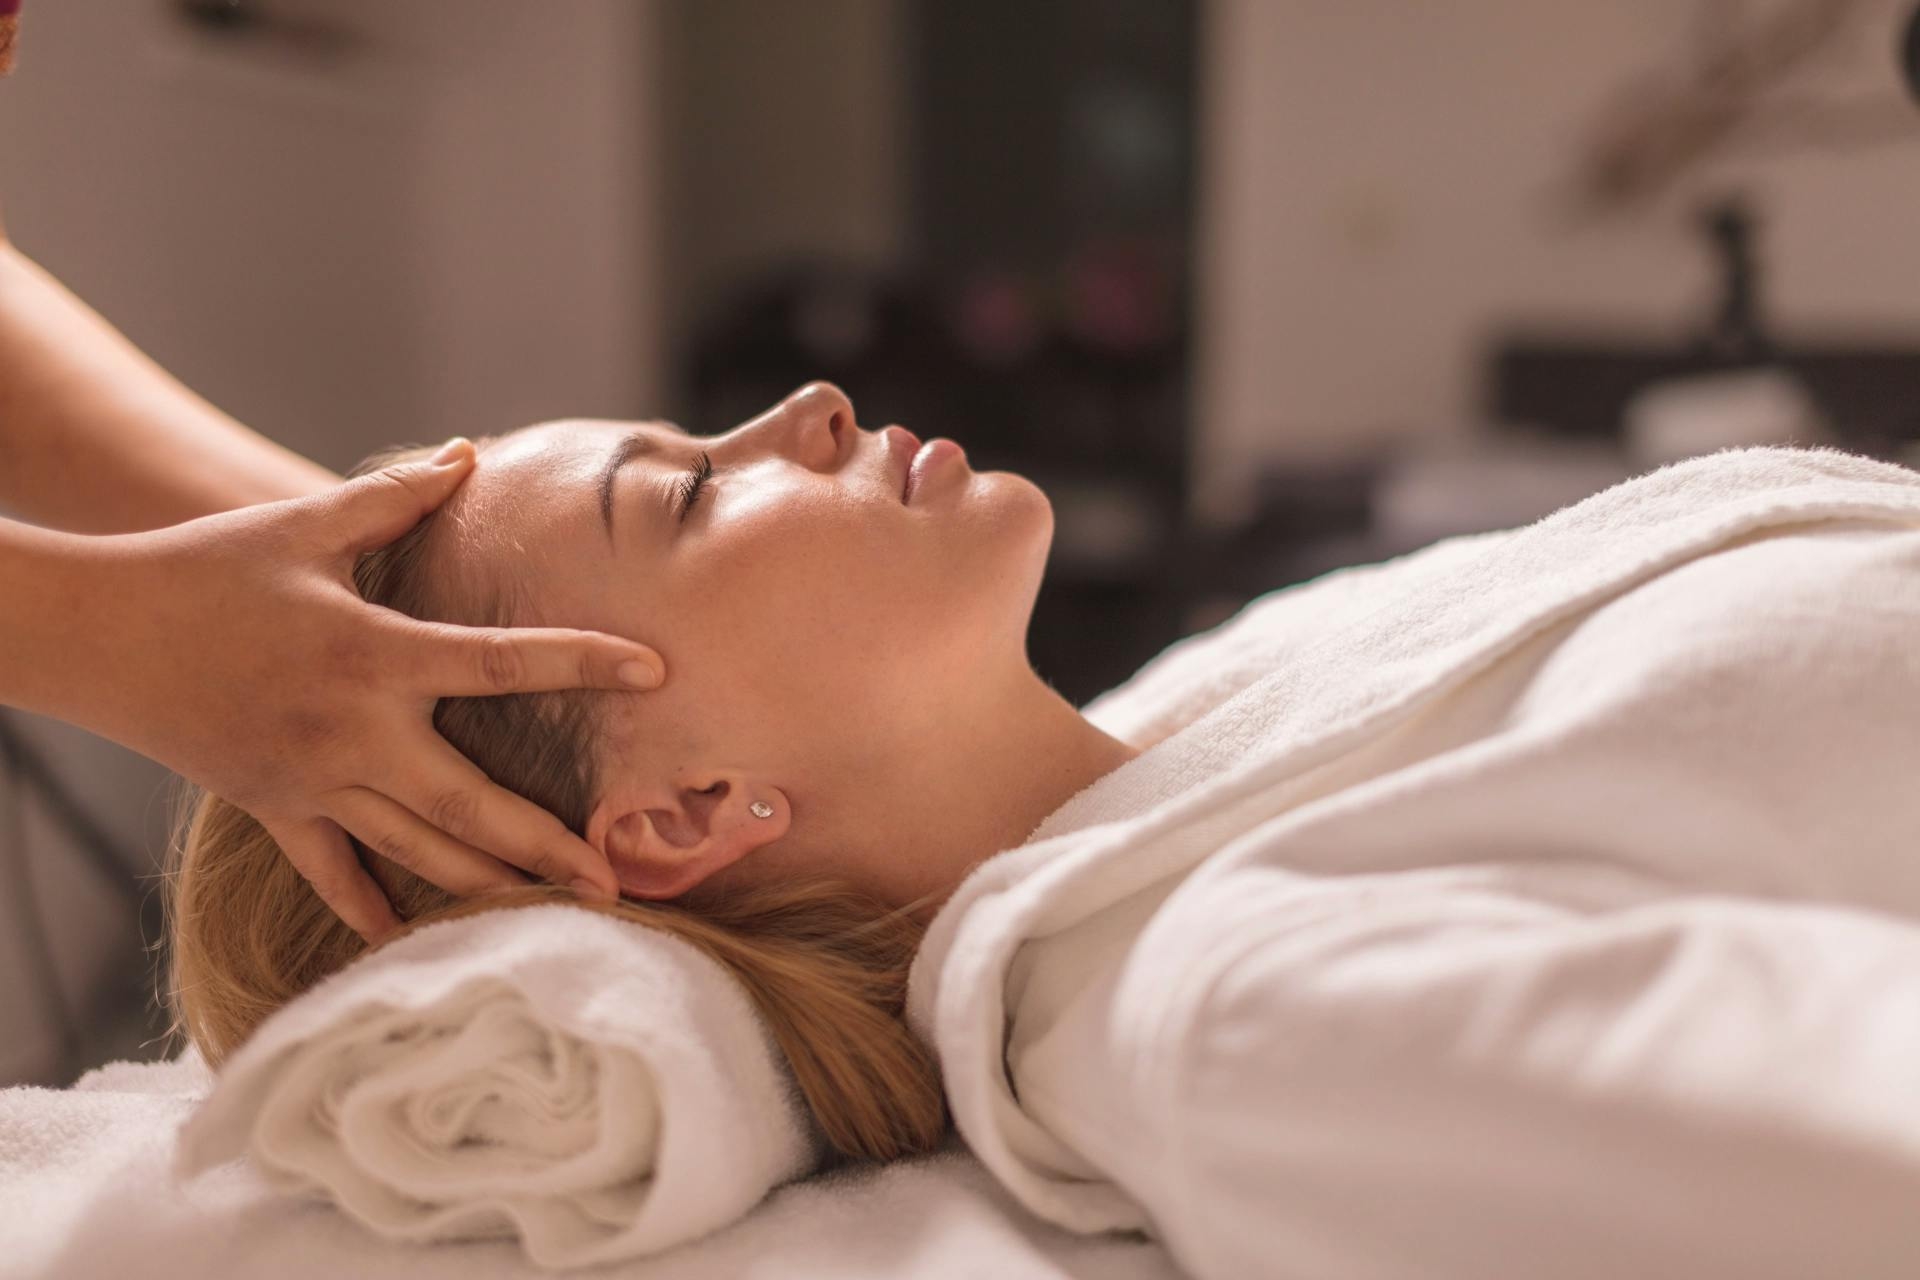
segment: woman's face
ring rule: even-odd
[[[660,421],[565,420],[524,427],[483,448],[474,471],[445,508],[455,572],[476,582],[513,580],[530,605],[517,622],[601,630],[645,642],[663,655],[669,678],[658,692],[613,696],[597,754],[603,794],[586,836],[609,851],[628,893],[663,897],[679,891],[642,863],[681,861],[694,884],[777,834],[794,833],[783,861],[804,858],[799,842],[844,850],[868,810],[902,801],[886,794],[901,754],[937,751],[943,728],[968,715],[973,695],[1029,673],[1024,638],[1052,536],[1052,511],[1041,489],[1012,472],[977,472],[956,456],[927,472],[905,505],[898,461],[883,432],[857,428],[852,404],[836,386],[815,381],[759,416],[717,436],[695,437]],[[711,471],[683,519],[681,504],[700,453],[711,457]],[[777,804],[776,820],[742,821],[739,814],[756,799]]]

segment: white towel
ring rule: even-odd
[[[635,1258],[692,1240],[744,1216],[770,1189],[816,1168],[824,1144],[763,1020],[738,981],[709,955],[661,931],[563,903],[492,911],[431,924],[352,963],[274,1013],[224,1065],[208,1098],[181,1130],[176,1169],[185,1176],[246,1153],[279,1190],[319,1193],[383,1237],[420,1242],[517,1237],[535,1265],[557,1269]]]
[[[1697,458],[1637,477],[1523,528],[1470,536],[1268,594],[1212,633],[1180,642],[1083,712],[1129,741],[1162,740],[1065,802],[1018,847],[977,866],[933,919],[910,976],[909,1022],[937,1046],[957,1128],[977,1156],[1036,1214],[1075,1231],[1148,1230],[1193,1277],[1311,1276],[1318,1280],[1479,1280],[1484,1276],[1913,1279],[1920,1267],[1920,681],[1920,473],[1839,451],[1755,448]]]

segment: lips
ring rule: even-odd
[[[906,501],[908,477],[912,459],[922,446],[919,438],[906,429],[897,425],[891,425],[883,429],[885,443],[889,451],[893,477],[902,502]]]

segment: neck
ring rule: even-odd
[[[973,689],[964,706],[920,727],[913,738],[918,749],[895,751],[881,768],[887,780],[870,831],[885,834],[856,853],[875,891],[898,907],[929,897],[910,914],[928,922],[968,873],[996,853],[1020,846],[1048,816],[1087,786],[1140,754],[1141,750],[1098,729],[1029,668],[1022,666],[1002,687]]]

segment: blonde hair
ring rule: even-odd
[[[846,883],[824,876],[719,892],[703,885],[671,901],[589,900],[562,886],[544,883],[464,901],[354,841],[354,847],[404,923],[396,938],[432,921],[550,901],[567,901],[667,932],[703,950],[739,980],[766,1021],[826,1139],[841,1158],[882,1160],[924,1153],[937,1147],[949,1121],[937,1061],[904,1021],[907,974],[925,928],[909,914],[919,903],[893,909]],[[169,951],[166,995],[174,1034],[190,1040],[215,1068],[277,1008],[367,951],[366,943],[329,908],[261,826],[234,804],[190,788],[176,820],[164,895]],[[549,809],[574,833],[582,831],[595,790],[594,731],[605,694],[578,691],[441,699],[433,713],[434,726],[496,782]],[[427,570],[436,517],[431,515],[398,541],[361,557],[354,578],[365,599],[423,619],[475,625],[511,625],[519,603],[506,593],[464,600]],[[355,475],[424,455],[423,447],[402,447],[374,454],[353,471]]]

